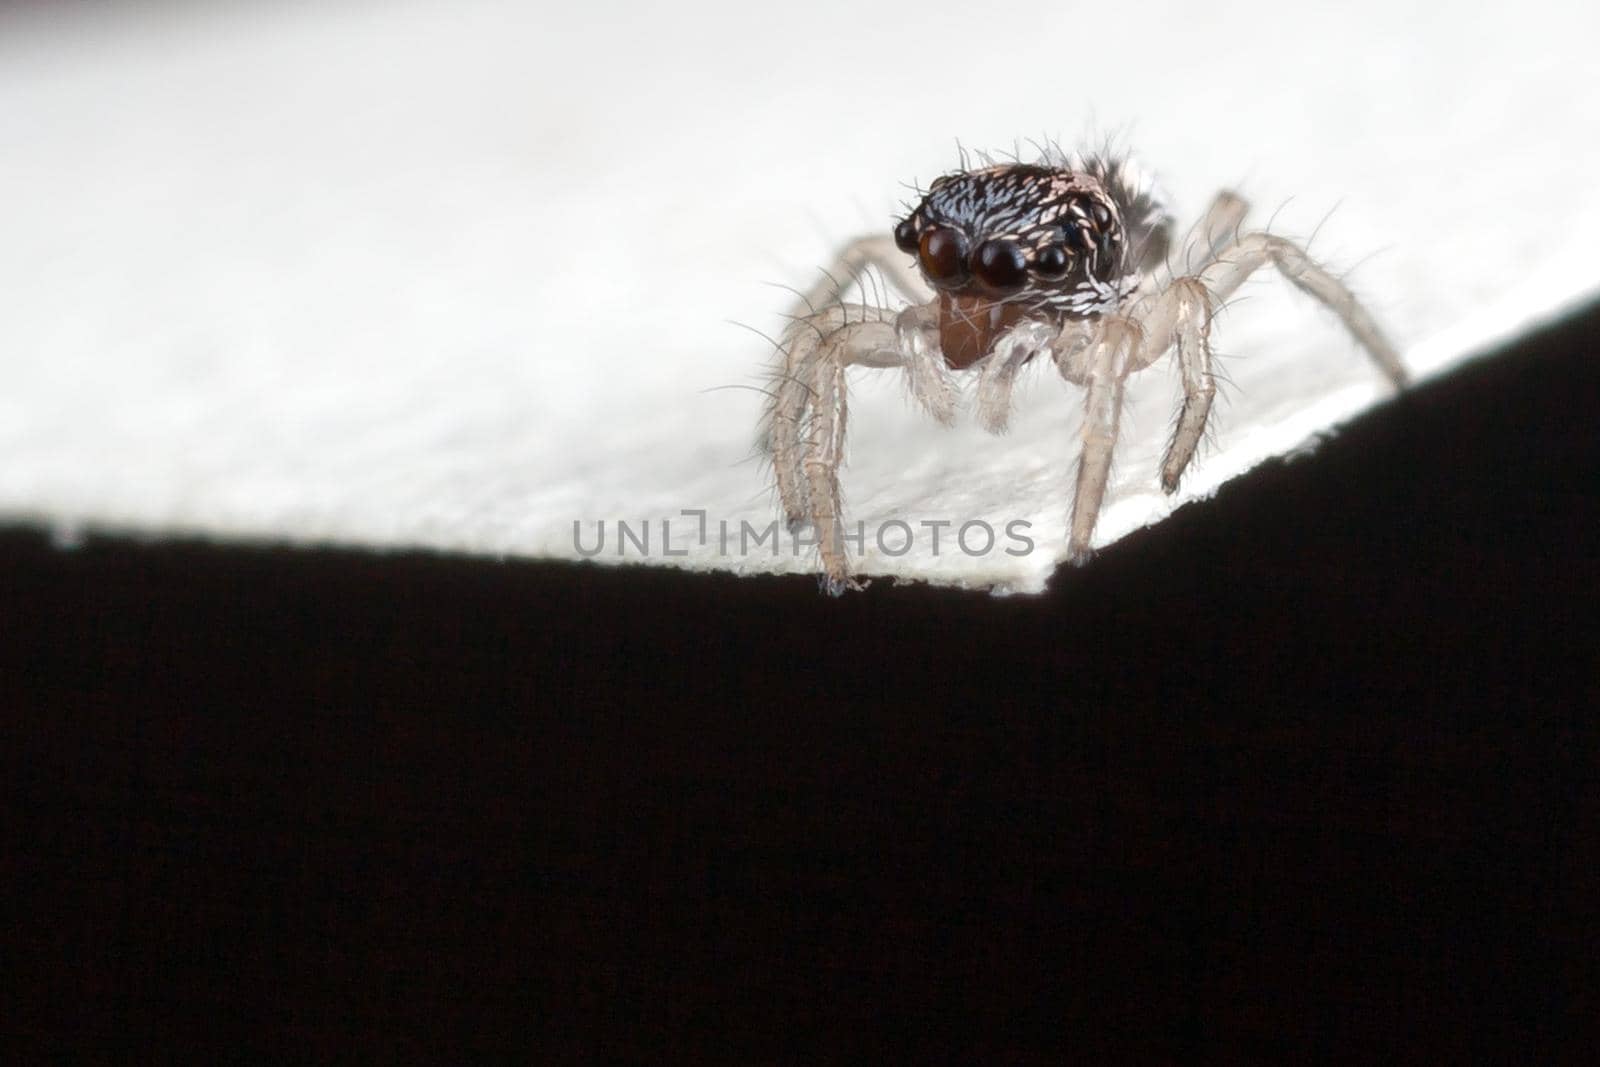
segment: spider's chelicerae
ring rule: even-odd
[[[844,545],[839,477],[846,425],[846,368],[904,368],[913,396],[932,418],[950,424],[958,394],[953,373],[975,372],[977,418],[991,433],[1005,430],[1016,373],[1035,357],[1048,357],[1067,381],[1084,388],[1086,407],[1067,547],[1073,561],[1086,559],[1110,469],[1126,379],[1174,350],[1184,395],[1159,473],[1164,490],[1174,492],[1201,439],[1215,392],[1209,334],[1213,312],[1256,270],[1270,263],[1292,284],[1332,310],[1397,389],[1408,379],[1396,351],[1344,284],[1287,239],[1265,232],[1241,232],[1248,204],[1233,192],[1220,192],[1181,248],[1173,246],[1174,224],[1160,197],[1127,159],[1109,154],[1069,156],[1049,147],[1036,164],[992,162],[941,176],[890,234],[851,241],[804,302],[778,344],[782,359],[770,396],[763,433],[789,528],[815,527],[827,592],[857,588]],[[878,306],[843,302],[835,278],[856,276],[872,267],[911,304],[896,312]]]

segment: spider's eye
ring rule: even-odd
[[[1041,279],[1054,282],[1064,279],[1070,271],[1072,260],[1067,250],[1063,246],[1051,244],[1045,247],[1037,255],[1034,265],[1034,271]]]
[[[932,282],[948,286],[955,286],[965,281],[968,275],[968,261],[969,245],[967,239],[961,232],[950,227],[938,226],[925,231],[919,242],[921,266]]]
[[[1027,282],[1026,258],[1017,242],[1005,239],[991,239],[980,245],[975,256],[974,271],[980,283],[991,292],[1002,295],[1006,295],[1020,291]]]
[[[1067,247],[1087,252],[1090,248],[1090,239],[1084,228],[1074,220],[1068,219],[1060,223],[1063,238]]]
[[[900,250],[909,254],[916,254],[919,249],[919,239],[914,222],[910,217],[899,223],[894,230],[894,238],[896,245]]]

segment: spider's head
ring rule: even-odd
[[[946,175],[935,180],[922,200],[893,230],[897,247],[915,257],[922,274],[939,295],[941,342],[946,360],[954,367],[966,367],[988,353],[1005,329],[1026,317],[1082,318],[1108,312],[1121,300],[1126,275],[1124,227],[1120,205],[1098,176],[1088,171],[1033,164],[1005,164]]]

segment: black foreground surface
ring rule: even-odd
[[[1269,466],[1057,580],[1049,598],[1002,600],[879,583],[864,595],[827,602],[808,580],[731,580],[659,572],[103,540],[63,553],[29,529],[0,533],[0,748],[7,994],[0,1035],[31,1053],[250,1058],[564,1062],[1121,1062],[1304,1058],[1583,1062],[1600,1004],[1600,610],[1600,313],[1591,311],[1355,423],[1311,458]]]

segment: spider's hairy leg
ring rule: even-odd
[[[851,241],[836,253],[830,266],[820,272],[817,281],[805,292],[798,294],[798,302],[791,310],[791,318],[809,316],[841,302],[850,283],[865,280],[872,269],[905,301],[915,303],[925,302],[930,295],[917,272],[895,245],[891,236],[874,234],[859,237]],[[879,294],[869,281],[864,286],[881,301],[886,294]]]
[[[1186,247],[1184,263],[1187,271],[1187,256],[1192,252],[1197,254],[1201,263],[1209,262],[1225,247],[1237,239],[1243,222],[1249,211],[1249,202],[1230,190],[1221,190],[1216,195],[1191,236],[1192,248]]]
[[[875,307],[837,304],[793,323],[782,340],[783,361],[771,393],[765,423],[767,444],[786,521],[793,532],[809,522],[816,529],[829,592],[836,594],[853,587],[840,529],[841,507],[838,472],[842,463],[846,422],[845,368],[852,363],[881,368],[901,363],[894,320]]]
[[[898,345],[911,393],[920,406],[934,419],[944,425],[952,425],[955,419],[958,391],[943,355],[939,339],[937,303],[931,303],[905,308],[897,318]]]
[[[772,459],[775,482],[787,526],[792,532],[804,524],[810,509],[801,466],[801,432],[811,403],[813,388],[809,382],[818,342],[811,326],[802,319],[787,330],[782,348],[783,364],[775,371],[763,422],[762,444]]]
[[[844,245],[807,291],[793,290],[796,300],[786,317],[790,323],[780,345],[784,360],[776,372],[761,438],[772,457],[776,484],[788,527],[793,532],[810,520],[811,513],[802,462],[801,437],[808,425],[815,393],[814,365],[827,335],[850,322],[862,323],[877,322],[886,316],[885,308],[843,303],[843,292],[854,282],[880,301],[884,298],[867,272],[873,270],[906,299],[925,299],[920,281],[888,235],[863,235]]]
[[[838,359],[826,358],[818,361],[815,377],[817,388],[803,462],[810,503],[810,519],[814,528],[823,565],[823,581],[826,592],[840,596],[845,590],[861,588],[851,577],[849,562],[842,538],[842,505],[838,473],[842,461],[847,413],[845,365]]]
[[[1173,282],[1140,319],[1147,338],[1151,341],[1134,370],[1160,356],[1169,347],[1176,347],[1184,395],[1178,418],[1161,465],[1161,484],[1166,493],[1174,492],[1202,437],[1215,394],[1209,333],[1215,298],[1198,277],[1184,277]]]
[[[1059,363],[1066,378],[1085,386],[1085,416],[1082,431],[1083,442],[1069,527],[1068,552],[1071,562],[1083,563],[1091,556],[1092,537],[1108,480],[1113,452],[1118,434],[1125,379],[1136,360],[1143,340],[1139,323],[1121,316],[1107,316],[1095,325],[1093,338],[1079,360],[1064,360]]]
[[[1372,317],[1343,283],[1314,261],[1297,245],[1283,238],[1262,232],[1244,235],[1223,248],[1212,262],[1199,272],[1199,277],[1217,303],[1226,300],[1257,270],[1269,263],[1275,266],[1286,280],[1336,313],[1347,329],[1381,371],[1397,389],[1407,386],[1409,377],[1396,349],[1381,331]]]
[[[1216,395],[1216,383],[1211,376],[1211,294],[1199,278],[1178,278],[1162,296],[1159,312],[1163,327],[1170,316],[1173,340],[1178,348],[1178,371],[1184,383],[1184,403],[1178,412],[1178,422],[1162,460],[1162,488],[1168,493],[1175,493],[1205,430],[1206,417],[1211,415],[1211,401]]]
[[[905,367],[912,396],[929,415],[946,426],[954,422],[958,392],[942,355],[938,337],[938,306],[916,268],[895,245],[892,236],[872,234],[856,238],[844,246],[810,289],[800,295],[789,317],[795,323],[812,320],[835,309],[850,307],[856,311],[845,318],[874,320],[889,317],[886,292],[881,292],[872,272],[886,283],[888,290],[910,304],[901,311],[898,321],[898,347],[903,357],[896,362]],[[844,305],[841,298],[853,282],[861,288],[865,296],[877,300],[877,305]]]
[[[1250,207],[1248,202],[1231,190],[1222,190],[1216,194],[1204,215],[1187,231],[1182,240],[1170,249],[1164,261],[1150,273],[1146,286],[1161,291],[1177,278],[1194,273],[1212,262],[1220,251],[1237,240],[1241,227]]]

